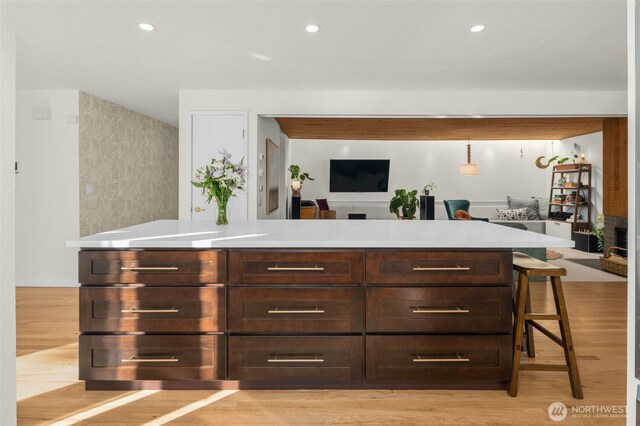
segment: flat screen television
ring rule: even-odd
[[[372,160],[332,159],[330,162],[330,192],[388,192],[388,184],[390,160]]]

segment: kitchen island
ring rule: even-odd
[[[511,372],[512,344],[512,248],[573,247],[570,241],[479,221],[297,221],[271,220],[236,222],[221,227],[206,221],[162,220],[94,235],[68,242],[67,246],[79,248],[80,314],[80,379],[85,380],[87,389],[374,388],[505,388]]]

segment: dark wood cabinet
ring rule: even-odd
[[[510,371],[511,353],[511,297],[512,263],[510,250],[364,250],[299,249],[187,250],[90,250],[79,253],[80,303],[80,379],[87,381],[87,389],[109,389],[336,388],[389,388],[458,387],[489,388],[504,387]]]
[[[483,333],[490,334],[511,332],[512,300],[510,287],[404,287],[384,288],[367,288],[367,317],[366,321],[367,333]]]
[[[81,287],[80,292],[80,332],[162,332],[167,333],[224,332],[226,320],[226,299],[224,287],[187,287],[183,288],[167,287],[150,288],[146,287]]]
[[[485,380],[506,381],[510,379],[512,361],[511,336],[507,335],[485,336],[462,335],[454,336],[413,335],[415,336],[367,336],[366,348],[367,365],[366,372],[367,378],[373,380],[404,380],[408,381],[441,380],[459,381],[472,380]]]
[[[138,284],[167,286],[184,285],[194,285],[216,283],[224,283],[226,279],[226,252],[218,250],[167,251],[161,250],[103,250],[84,250],[79,253],[79,280],[84,285]]]
[[[213,380],[225,378],[226,339],[224,335],[179,336],[173,335],[81,335],[79,347],[80,369],[80,379],[85,380]]]
[[[364,277],[364,251],[328,251],[280,250],[260,251],[246,250],[244,251],[229,251],[229,284],[285,284],[300,285],[323,284],[362,284]]]
[[[310,288],[237,287],[229,289],[229,332],[236,333],[359,333],[364,332],[364,290],[360,288]]]
[[[506,285],[510,283],[512,278],[512,266],[511,251],[369,251],[366,255],[366,282],[370,285],[378,284],[403,286],[410,285],[437,285],[446,284],[450,286],[473,286],[502,284]]]
[[[229,341],[229,377],[240,380],[255,381],[313,382],[363,380],[364,361],[362,336],[281,336],[276,338],[260,336],[230,336]]]

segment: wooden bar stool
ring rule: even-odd
[[[560,276],[566,276],[565,269],[534,258],[519,252],[513,252],[513,267],[518,273],[518,284],[515,307],[513,366],[511,381],[508,390],[509,395],[513,397],[517,396],[519,374],[519,370],[554,371],[568,371],[573,397],[577,399],[583,399],[582,390],[566,306]],[[520,364],[523,341],[523,333],[527,326],[527,351],[530,358],[535,356],[532,328],[536,329],[563,348],[566,362],[565,364]],[[550,277],[556,310],[556,314],[543,314],[531,313],[529,289],[529,277],[538,276]],[[537,320],[552,320],[559,321],[560,338],[537,322]]]

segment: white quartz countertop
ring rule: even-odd
[[[574,247],[573,241],[480,221],[360,220],[261,220],[233,221],[229,225],[217,226],[213,221],[160,220],[84,237],[77,240],[67,241],[67,247],[86,248],[449,248],[454,249],[474,248],[486,249],[497,248]]]

